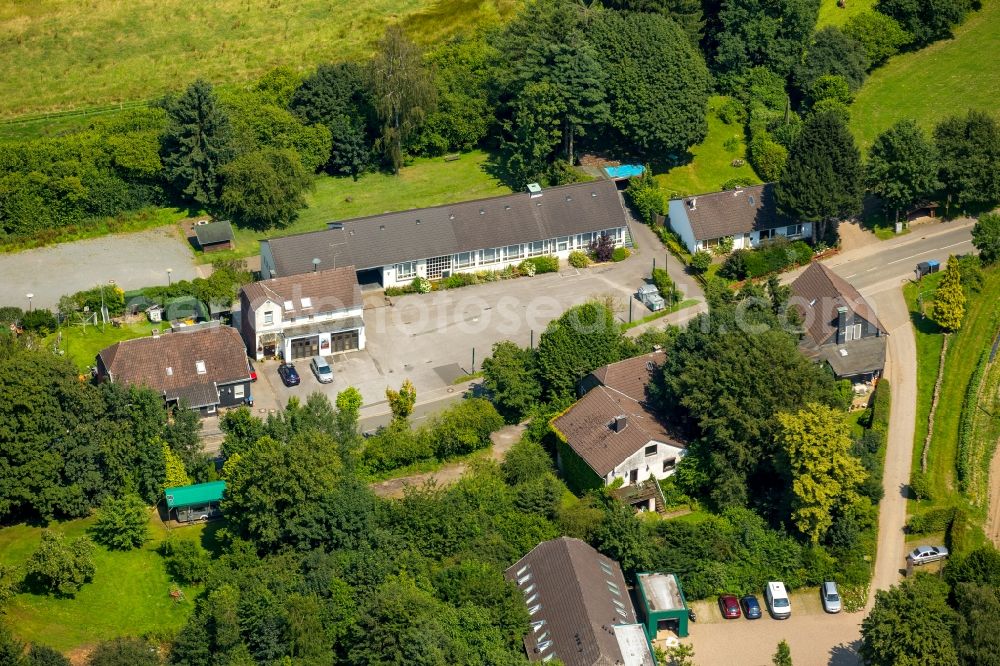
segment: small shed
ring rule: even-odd
[[[168,515],[172,515],[178,522],[189,522],[211,518],[220,514],[219,504],[223,496],[226,485],[224,480],[179,487],[171,487],[164,490],[168,511]]]
[[[659,631],[674,630],[681,639],[688,636],[689,612],[680,582],[675,574],[652,572],[637,573],[637,590],[641,605],[643,620],[647,636],[651,642],[655,640]]]
[[[194,229],[200,249],[205,252],[212,252],[216,251],[229,250],[234,248],[234,235],[232,227],[229,221],[224,220],[204,223],[195,223]]]

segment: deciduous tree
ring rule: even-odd
[[[949,203],[953,201],[964,208],[970,205],[990,207],[1000,202],[1000,123],[986,112],[970,111],[966,116],[952,116],[940,122],[934,129],[934,138],[939,156],[940,178],[948,197]]]
[[[985,213],[978,219],[972,230],[972,243],[980,253],[980,258],[984,264],[991,264],[1000,260],[1000,213]]]
[[[877,137],[869,154],[866,177],[868,187],[882,198],[887,207],[895,211],[895,221],[899,221],[900,210],[915,204],[935,192],[939,184],[937,180],[938,166],[935,148],[914,121],[906,119],[898,122]]]
[[[539,373],[546,395],[550,398],[568,399],[574,395],[577,382],[587,373],[599,366],[619,360],[622,334],[611,310],[605,305],[593,301],[567,310],[558,320],[550,323],[540,338],[537,355]]]
[[[384,153],[395,174],[399,173],[403,158],[403,147],[428,112],[435,108],[436,94],[431,73],[425,65],[421,51],[406,35],[400,25],[391,25],[387,29],[370,64],[369,73],[373,104],[382,125],[382,130],[377,145]]]
[[[800,89],[807,90],[815,80],[824,75],[838,75],[843,77],[848,84],[852,92],[856,92],[864,81],[870,63],[866,50],[862,44],[836,27],[826,26],[815,33],[802,63],[795,68],[795,81]]]
[[[817,20],[819,5],[818,0],[780,0],[776,2],[764,2],[760,0],[737,0],[723,3],[718,15],[718,31],[713,37],[717,45],[714,53],[713,68],[723,76],[738,75],[755,66],[764,66],[786,78],[800,60]]]
[[[102,502],[94,529],[97,540],[109,548],[119,550],[129,550],[140,547],[150,538],[148,526],[149,518],[149,509],[138,496],[125,494],[120,496],[109,496]]]
[[[536,406],[541,396],[541,386],[538,379],[534,351],[520,347],[511,341],[504,341],[494,344],[491,356],[482,361],[483,385],[500,412],[509,423],[519,422]]]
[[[972,7],[970,0],[879,0],[875,6],[875,10],[896,20],[913,38],[914,46],[923,46],[936,40],[950,37],[952,27],[961,23]]]
[[[962,284],[959,262],[953,254],[949,259],[942,279],[936,291],[931,317],[942,328],[949,331],[956,331],[961,327],[965,312],[966,297]]]
[[[167,104],[169,123],[167,130],[162,139],[161,148],[165,177],[181,194],[202,205],[214,205],[218,200],[222,188],[221,168],[234,157],[231,144],[232,130],[228,117],[221,108],[211,84],[203,80],[197,80],[180,96]]]
[[[126,637],[100,642],[90,655],[87,662],[88,666],[159,666],[160,660],[156,649],[145,640],[134,637]]]
[[[389,403],[394,420],[402,421],[408,418],[412,413],[416,399],[416,391],[412,383],[409,379],[405,379],[399,391],[389,388],[386,389],[386,397]]]
[[[299,210],[305,206],[304,192],[311,187],[312,180],[295,152],[287,149],[264,148],[237,157],[222,168],[223,187],[219,202],[225,211],[240,225],[260,230],[286,225],[295,219]]]
[[[69,542],[59,533],[49,530],[43,530],[41,537],[41,542],[38,549],[34,552],[28,561],[26,568],[30,583],[39,585],[48,591],[71,597],[85,584],[91,581],[95,572],[92,553],[94,544],[86,537],[81,537]]]
[[[874,608],[861,624],[862,642],[860,653],[870,666],[900,666],[904,665],[939,666],[958,666],[959,662],[951,634],[957,620],[956,613],[947,604],[948,587],[943,581],[926,574],[918,574],[889,589],[876,592]]]
[[[792,483],[792,519],[801,533],[809,538],[813,544],[819,543],[831,526],[835,512],[857,500],[857,486],[866,478],[862,463],[852,454],[852,441],[844,429],[842,413],[822,405],[811,403],[795,413],[778,413],[777,418],[779,423],[778,438],[788,462]]]
[[[165,463],[165,476],[162,488],[177,487],[191,484],[191,480],[187,473],[182,459],[170,449],[169,445],[164,442],[162,446]]]
[[[912,38],[899,24],[896,20],[877,11],[866,11],[849,17],[844,28],[845,33],[863,45],[872,68],[882,65],[908,43]]]

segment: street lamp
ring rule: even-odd
[[[168,280],[168,287],[172,284],[171,280],[172,268],[168,268],[166,269]]]
[[[27,292],[26,297],[28,299],[29,307],[29,312],[33,311],[32,310],[32,301],[34,294],[32,293],[28,293]]]
[[[318,271],[318,267],[321,262],[320,258],[315,258],[312,260],[313,270],[314,273]]]

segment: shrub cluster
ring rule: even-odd
[[[582,251],[576,250],[571,252],[568,259],[569,264],[575,268],[586,268],[590,263],[590,259],[586,253]]]
[[[907,531],[913,534],[928,534],[941,532],[945,532],[951,525],[955,517],[956,508],[952,506],[945,507],[935,507],[923,513],[912,515],[907,522]]]
[[[623,261],[629,257],[631,253],[628,248],[622,247],[618,247],[613,250],[611,257],[611,261],[615,262],[619,262]]]
[[[719,275],[734,280],[742,280],[762,277],[769,274],[780,272],[791,267],[804,265],[812,261],[813,249],[803,241],[790,242],[783,238],[779,238],[756,249],[747,249],[743,248],[733,251],[720,268]]]

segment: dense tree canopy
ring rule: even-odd
[[[1000,258],[1000,213],[986,213],[981,216],[973,228],[972,233],[973,244],[980,253],[981,260],[986,264],[996,263]]]
[[[919,574],[888,590],[880,590],[876,593],[874,609],[862,622],[862,645],[860,651],[866,662],[874,666],[958,666],[959,662],[951,636],[957,617],[955,612],[947,604],[948,587],[944,582],[930,575]]]
[[[602,365],[621,360],[620,328],[611,310],[601,303],[590,302],[567,310],[559,319],[550,323],[540,338],[537,355],[539,373],[546,395],[550,398],[568,398],[574,395],[577,383],[585,374]]]
[[[965,208],[970,205],[990,207],[1000,202],[1000,125],[994,117],[982,111],[969,111],[966,116],[952,116],[940,122],[934,129],[934,140],[939,155],[940,179],[949,199]]]
[[[898,223],[901,209],[905,209],[932,195],[939,185],[937,178],[938,173],[937,154],[933,145],[913,120],[901,120],[877,137],[870,151],[866,168],[866,181],[870,190],[879,195],[888,209],[895,211],[895,218]]]
[[[713,37],[717,45],[712,61],[713,67],[723,78],[740,74],[756,66],[764,66],[784,77],[789,76],[794,68],[800,61],[817,20],[819,5],[818,0],[736,0],[722,3],[718,16],[718,31]]]
[[[875,6],[876,10],[896,20],[906,32],[912,35],[915,46],[923,46],[933,41],[950,37],[952,27],[961,23],[972,8],[971,0],[879,0]]]
[[[856,92],[864,81],[870,61],[864,45],[834,26],[826,26],[815,33],[801,65],[795,68],[795,80],[800,89],[808,89],[817,78],[826,75],[840,75],[846,80],[852,92]]]
[[[242,226],[261,230],[288,224],[296,218],[298,210],[305,206],[304,192],[311,187],[311,178],[303,166],[296,152],[288,149],[266,148],[241,155],[222,167],[220,174],[224,182],[219,202],[228,215],[236,222]]]

